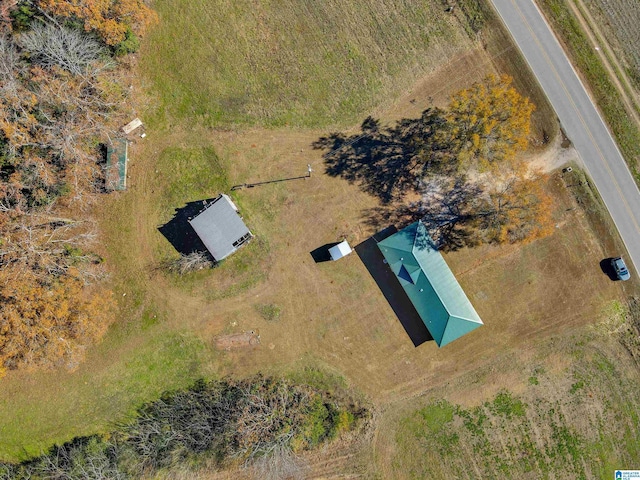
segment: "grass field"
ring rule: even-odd
[[[593,10],[598,11],[608,37],[608,41],[614,44],[627,66],[627,73],[634,82],[636,87],[640,92],[640,30],[637,26],[640,22],[640,4],[633,0],[588,0],[587,5]]]
[[[591,323],[610,300],[622,294],[622,285],[611,283],[599,270],[598,261],[616,251],[615,243],[602,245],[607,231],[596,233],[559,176],[551,184],[558,207],[558,228],[552,237],[521,248],[509,246],[464,250],[446,256],[487,326],[443,350],[428,344],[416,350],[356,254],[336,263],[314,264],[309,251],[344,236],[357,245],[375,231],[365,223],[363,212],[376,207],[376,201],[342,180],[316,174],[309,180],[235,192],[235,197],[260,241],[251,244],[217,269],[197,273],[181,282],[156,267],[174,250],[157,228],[171,218],[172,209],[215,193],[222,182],[237,183],[255,179],[258,158],[263,166],[258,178],[284,177],[303,172],[308,162],[319,166],[319,152],[306,150],[320,132],[249,131],[239,134],[194,129],[166,135],[150,134],[151,142],[134,146],[131,189],[126,195],[113,197],[102,207],[108,250],[103,253],[114,270],[114,287],[121,302],[121,320],[74,374],[59,372],[12,375],[3,380],[0,414],[2,433],[2,456],[12,458],[34,452],[51,442],[106,429],[110,422],[122,419],[138,404],[168,388],[177,388],[200,376],[240,375],[259,371],[278,373],[307,365],[343,374],[348,383],[380,402],[396,401],[449,381],[504,352],[525,347],[552,334]],[[212,347],[214,335],[251,330],[258,330],[263,344],[253,351],[218,352]],[[181,177],[163,174],[165,162],[179,157]],[[281,313],[277,319],[266,318],[258,311],[262,305],[277,305]],[[297,152],[294,162],[285,152]]]
[[[129,191],[105,197],[96,210],[104,240],[103,255],[111,269],[111,281],[120,305],[119,320],[76,372],[11,373],[3,379],[0,394],[0,458],[24,458],[55,442],[109,429],[110,423],[124,419],[137,406],[167,389],[180,388],[199,377],[294,372],[306,366],[334,373],[368,396],[385,417],[418,395],[445,387],[513,352],[534,356],[546,339],[579,330],[608,315],[607,306],[638,288],[636,283],[613,283],[600,271],[599,262],[622,248],[606,220],[606,213],[576,167],[572,176],[555,171],[547,185],[555,199],[557,228],[552,236],[525,246],[489,246],[447,254],[446,259],[487,325],[443,350],[430,343],[416,349],[356,253],[338,262],[314,263],[310,251],[345,237],[356,246],[376,231],[366,216],[380,207],[377,201],[346,181],[324,175],[321,151],[311,149],[312,143],[338,125],[356,125],[370,113],[389,121],[418,114],[429,105],[446,105],[448,95],[501,66],[491,49],[467,39],[463,18],[445,16],[440,1],[424,2],[424,11],[408,1],[370,2],[365,8],[331,2],[273,4],[261,1],[259,8],[220,2],[156,2],[164,23],[149,37],[141,58],[142,85],[152,106],[140,116],[148,122],[147,137],[131,145]],[[315,169],[311,178],[232,192],[256,239],[217,268],[179,277],[165,271],[162,263],[179,255],[162,231],[176,212],[240,183],[304,175],[308,163]],[[237,333],[258,330],[262,342],[259,348],[227,352],[214,349],[214,338],[221,333]],[[473,391],[460,388],[458,399],[489,398],[510,384],[511,377],[490,371]],[[328,474],[358,465],[371,451],[356,459],[346,452],[334,466],[317,467]],[[297,82],[277,84],[280,70]]]
[[[375,106],[389,104],[417,78],[472,47],[461,27],[433,4],[409,5],[404,2],[380,2],[367,8],[360,4],[295,2],[286,5],[263,2],[259,9],[226,2],[164,2],[155,2],[164,22],[146,39],[137,87],[146,93],[140,103],[151,106],[141,115],[151,127],[145,145],[131,145],[131,190],[124,195],[105,198],[98,210],[104,242],[103,254],[111,268],[113,287],[120,301],[119,320],[100,346],[89,350],[85,364],[71,374],[62,371],[12,374],[3,380],[0,403],[0,458],[24,458],[72,436],[107,430],[110,422],[121,420],[144,400],[156,397],[162,390],[184,386],[198,377],[232,372],[237,360],[212,348],[211,337],[222,332],[231,332],[268,321],[258,312],[261,305],[277,304],[282,311],[277,323],[294,318],[297,299],[277,293],[279,272],[272,287],[253,301],[246,301],[272,274],[271,232],[281,232],[274,238],[283,239],[282,211],[296,202],[290,190],[280,185],[263,192],[268,196],[239,196],[235,198],[258,239],[212,272],[199,272],[185,279],[163,273],[161,264],[178,253],[157,229],[171,219],[175,210],[228,189],[232,182],[303,174],[309,161],[319,166],[319,154],[302,153],[322,132],[285,134],[284,140],[262,131],[245,135],[242,145],[234,145],[233,134],[211,131],[205,126],[241,123],[276,125],[289,122],[310,125],[349,124]],[[270,362],[257,363],[249,356],[239,371],[274,369],[279,371],[308,348],[301,343],[287,355],[287,346],[279,343]],[[336,208],[344,198],[354,199],[353,191],[335,180],[326,193],[315,184],[316,195],[328,200],[324,206],[309,198],[314,208]],[[356,194],[360,201],[342,215],[350,221],[358,218],[360,209],[375,205],[370,199]],[[285,223],[297,244],[304,235],[298,225]],[[338,233],[324,231],[316,239],[329,241]],[[304,310],[300,317],[322,318],[322,313]],[[323,322],[312,335],[325,335],[329,329]]]
[[[536,356],[525,361],[512,356],[508,367],[494,365],[504,374],[516,368],[520,371],[512,377],[511,391],[504,389],[488,398],[476,397],[465,405],[458,404],[454,392],[460,385],[437,392],[438,396],[417,409],[414,401],[410,411],[395,417],[395,435],[386,436],[397,444],[387,478],[401,479],[444,478],[612,478],[615,469],[634,468],[640,455],[637,433],[640,426],[640,402],[636,394],[638,379],[637,366],[618,342],[604,334],[591,332],[568,338],[550,338],[548,344],[538,348]],[[481,370],[460,383],[469,389],[483,382],[492,370]]]
[[[141,70],[159,101],[152,115],[154,127],[168,127],[181,121],[193,121],[212,126],[224,126],[242,124],[313,126],[324,125],[350,125],[372,109],[386,104],[443,61],[469,48],[468,38],[453,16],[447,14],[439,1],[417,2],[370,0],[361,3],[330,0],[319,2],[302,2],[296,1],[247,3],[228,1],[159,0],[154,3],[162,22],[147,40],[141,56]]]

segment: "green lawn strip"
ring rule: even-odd
[[[140,348],[120,350],[122,340],[109,337],[91,353],[91,357],[118,357],[117,361],[107,364],[101,368],[96,368],[94,362],[89,362],[91,369],[82,367],[71,375],[66,372],[41,372],[33,374],[28,383],[39,384],[38,395],[33,395],[34,389],[15,383],[7,385],[10,390],[0,398],[0,457],[4,460],[21,460],[41,453],[53,444],[60,444],[74,437],[110,431],[114,423],[125,419],[143,402],[156,397],[164,390],[186,386],[202,375],[201,364],[205,345],[192,334],[175,332],[168,333],[158,329],[150,334],[140,336],[141,344]]]
[[[634,73],[634,69],[626,67],[616,63],[617,58],[613,58],[615,54],[614,50],[604,49],[601,52],[606,58],[611,68],[615,71],[615,75],[618,79],[622,88],[628,97],[633,97],[634,93],[633,89],[633,85],[637,80],[638,73]],[[596,41],[601,43],[606,41],[606,39],[601,37],[599,34],[591,29]],[[582,16],[587,20],[585,13],[585,9],[583,5],[576,3],[576,6]],[[633,100],[631,105],[635,112],[640,113],[640,106]],[[630,81],[628,83],[623,75],[626,75]],[[620,71],[624,68],[624,72]]]
[[[230,185],[221,161],[213,148],[209,146],[194,146],[185,148],[171,147],[164,150],[159,155],[156,170],[166,179],[158,204],[163,210],[163,216],[167,214],[172,215],[173,209],[181,207],[184,202],[191,201],[204,200],[215,196],[219,193],[227,192]]]
[[[541,0],[539,4],[554,28],[563,40],[578,68],[585,76],[596,101],[606,120],[637,182],[640,183],[640,172],[637,165],[640,160],[640,131],[631,118],[626,115],[624,106],[621,97],[577,20],[563,0]]]

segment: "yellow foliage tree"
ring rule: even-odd
[[[95,289],[90,293],[84,288],[81,280],[70,271],[66,275],[55,280],[50,284],[30,273],[17,272],[15,268],[5,267],[0,270],[0,371],[26,367],[35,367],[64,365],[69,368],[74,368],[81,358],[86,347],[100,338],[105,332],[112,317],[110,313],[112,302],[111,292]]]
[[[106,44],[113,46],[125,40],[127,31],[131,29],[136,35],[143,35],[148,26],[157,20],[157,14],[147,6],[143,0],[39,0],[38,5],[45,11],[56,16],[80,19],[84,24],[85,30],[96,32]]]
[[[466,167],[473,164],[482,170],[497,168],[500,163],[513,160],[517,153],[527,148],[530,129],[530,119],[535,107],[528,99],[520,95],[512,86],[512,78],[506,75],[498,77],[490,75],[483,81],[453,95],[445,116],[448,127],[444,134],[452,152],[456,155],[460,166]]]
[[[526,243],[550,235],[553,230],[553,206],[551,197],[544,189],[547,177],[538,173],[532,174],[526,174],[522,171],[509,173],[505,178],[501,178],[495,187],[488,192],[487,199],[479,210],[480,228],[480,233],[488,242],[506,243],[522,242]]]

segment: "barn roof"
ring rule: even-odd
[[[480,318],[442,256],[435,247],[423,223],[419,220],[377,244],[389,266],[402,286],[431,335],[439,347],[443,346],[479,327],[483,324]]]
[[[210,203],[206,205],[205,209],[192,219],[188,221],[216,261],[220,261],[238,249],[253,236],[242,220],[235,205],[227,195],[222,194]]]

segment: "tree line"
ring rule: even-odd
[[[383,126],[379,120],[369,117],[361,124],[361,132],[352,136],[334,133],[317,141],[314,146],[325,151],[324,157],[327,173],[357,183],[366,191],[381,198],[383,206],[373,217],[376,223],[392,219],[411,220],[422,219],[428,226],[435,241],[444,249],[452,249],[484,243],[525,242],[548,235],[552,230],[552,201],[544,187],[546,175],[531,168],[520,156],[527,148],[533,104],[514,89],[511,77],[490,75],[484,80],[454,94],[446,109],[432,108],[425,110],[420,118],[404,119],[389,127]]]
[[[243,380],[199,381],[186,390],[165,393],[161,398],[140,407],[131,421],[119,423],[111,434],[77,438],[60,446],[53,447],[45,454],[18,464],[0,463],[0,480],[38,479],[91,480],[141,478],[180,467],[199,468],[223,468],[235,465],[257,468],[262,479],[297,478],[302,467],[297,455],[334,439],[344,433],[360,428],[369,415],[369,411],[341,390],[330,392],[280,378],[257,376]]]
[[[102,145],[118,136],[118,128],[123,122],[129,90],[122,79],[128,63],[123,56],[136,50],[139,37],[155,19],[155,13],[141,0],[1,0],[0,5],[0,376],[8,369],[61,365],[72,367],[78,364],[86,345],[100,338],[111,319],[111,294],[104,286],[106,271],[100,257],[93,252],[96,238],[95,222],[91,218],[91,206],[105,190]]]

